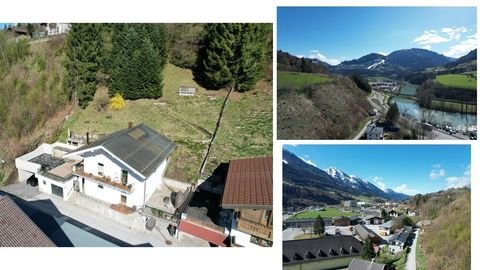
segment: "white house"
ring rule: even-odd
[[[383,138],[384,132],[383,127],[378,127],[374,125],[369,125],[365,132],[367,141],[368,140],[383,140]]]
[[[38,184],[40,191],[50,194],[56,195],[66,200],[69,198],[73,189],[73,179],[75,178],[72,173],[72,166],[77,162],[74,160],[66,160],[61,157],[68,152],[72,151],[76,148],[62,143],[57,142],[53,144],[43,144],[33,151],[26,154],[15,159],[16,169],[17,167],[20,182],[27,182]]]
[[[73,173],[76,177],[74,181],[75,190],[85,195],[113,204],[124,204],[129,207],[143,207],[162,181],[167,164],[176,144],[170,140],[144,124],[115,132],[65,155],[63,157],[82,161],[73,167]]]
[[[105,136],[90,144],[79,148],[57,142],[53,144],[43,144],[35,150],[16,159],[16,164],[19,174],[19,181],[25,181],[33,177],[38,183],[40,191],[56,195],[67,201],[73,191],[112,204],[123,204],[129,207],[143,207],[159,185],[160,185],[171,154],[176,146],[175,143],[144,124],[121,130]]]
[[[48,36],[63,34],[68,32],[71,26],[69,23],[47,23],[45,27],[45,31],[46,31]]]

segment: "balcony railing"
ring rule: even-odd
[[[113,181],[110,177],[92,175],[94,174],[84,172],[84,168],[83,164],[79,164],[79,165],[74,166],[74,169],[73,174],[83,177],[84,177],[97,182],[114,188],[115,189],[120,189],[118,190],[129,192],[129,193],[133,191],[133,186],[129,185],[125,185],[119,182],[117,182]]]
[[[257,223],[247,220],[240,218],[237,221],[237,229],[240,231],[268,240],[272,240],[273,238],[272,232],[273,228]]]

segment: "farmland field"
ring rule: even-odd
[[[477,82],[476,78],[469,77],[468,75],[462,74],[446,74],[442,75],[438,75],[434,81],[444,85],[457,88],[468,89],[476,90]]]
[[[354,216],[357,214],[350,212],[342,212],[335,208],[325,208],[325,211],[317,211],[313,210],[309,211],[305,211],[297,214],[290,218],[293,219],[316,218],[319,214],[324,218],[329,218],[343,216],[351,217],[349,216]]]
[[[88,132],[99,137],[117,130],[126,128],[130,120],[134,125],[144,123],[171,139],[177,144],[166,172],[166,176],[175,179],[188,182],[195,182],[199,176],[199,170],[210,139],[215,127],[222,104],[227,92],[226,90],[208,90],[200,86],[195,82],[191,71],[168,64],[164,71],[164,80],[163,97],[157,100],[151,99],[127,100],[126,107],[120,111],[96,111],[93,101],[86,109],[76,109],[65,122],[59,140],[66,141],[67,130],[84,135]],[[272,155],[272,96],[271,85],[264,81],[260,81],[255,89],[244,93],[232,93],[228,102],[222,123],[212,147],[212,151],[206,167],[206,173],[211,172],[219,162],[228,162],[230,158]],[[177,92],[179,86],[190,86],[198,88],[194,97],[180,97]]]
[[[282,71],[278,71],[277,76],[278,76],[277,85],[277,89],[283,89],[287,88],[300,90],[310,85],[327,82],[331,80],[327,75],[320,74],[306,73],[292,72]]]

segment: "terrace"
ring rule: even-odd
[[[81,163],[75,166],[74,165],[74,170],[73,174],[77,175],[78,176],[85,177],[101,184],[104,184],[113,188],[121,191],[125,191],[130,193],[133,192],[133,187],[130,183],[130,185],[125,185],[122,183],[113,181],[110,177],[102,176],[102,177],[94,175],[93,174],[84,172],[84,165],[85,164]]]

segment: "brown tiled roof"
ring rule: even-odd
[[[222,202],[222,208],[252,208],[256,209],[263,208],[272,208],[273,194],[272,182],[273,184],[272,170],[273,162],[272,157],[262,157],[260,158],[253,158],[234,160],[230,160],[228,171]]]
[[[0,247],[54,247],[55,245],[31,220],[8,196],[0,196]]]

